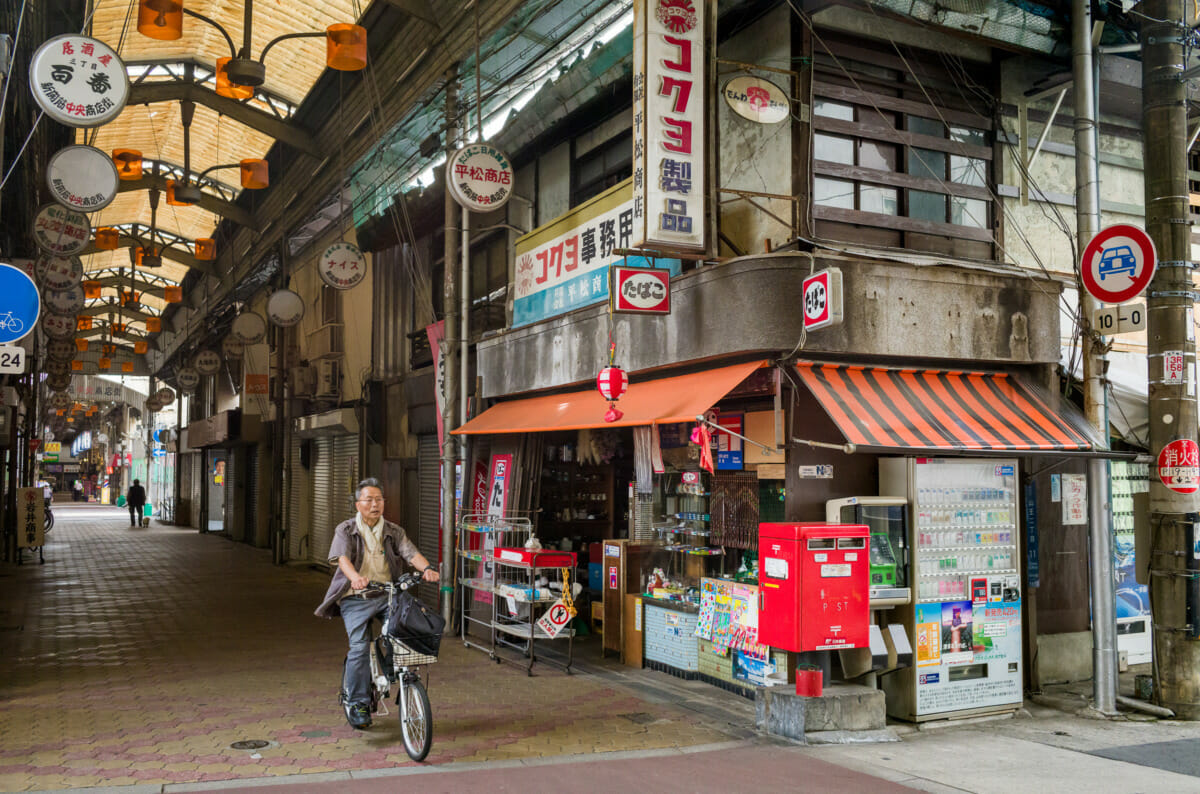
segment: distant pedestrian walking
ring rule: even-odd
[[[76,479],[73,484],[73,501],[78,502],[83,500],[84,485],[80,479]]]
[[[133,483],[127,493],[127,503],[130,513],[131,526],[136,526],[140,525],[143,508],[146,502],[146,493],[144,488],[140,484],[139,479],[134,479]]]

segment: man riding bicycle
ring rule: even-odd
[[[336,567],[324,600],[315,611],[316,616],[329,618],[342,615],[349,642],[343,677],[343,704],[349,724],[356,729],[370,727],[370,661],[369,657],[370,621],[385,611],[388,601],[383,592],[366,590],[370,582],[384,583],[393,581],[402,574],[401,559],[421,572],[424,581],[437,582],[440,575],[407,537],[403,528],[383,518],[384,501],[380,482],[373,477],[360,481],[355,490],[356,515],[336,526],[328,558]]]

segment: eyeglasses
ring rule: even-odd
[[[372,503],[384,503],[386,500],[382,497],[369,497],[367,498],[363,498],[358,500],[358,502],[371,504]]]

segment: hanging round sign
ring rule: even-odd
[[[64,392],[71,384],[72,376],[68,374],[59,374],[50,376],[45,380],[50,389]],[[70,405],[71,399],[68,394],[68,408]]]
[[[447,184],[454,199],[464,208],[476,212],[487,212],[503,206],[511,197],[513,188],[513,165],[502,151],[485,143],[476,143],[463,147],[450,156],[446,166]]]
[[[1200,487],[1200,447],[1194,439],[1177,439],[1168,443],[1160,452],[1157,459],[1158,474],[1163,485],[1174,492],[1186,494],[1195,493]]]
[[[41,313],[41,301],[36,284],[23,270],[8,264],[0,264],[0,344],[9,344],[21,339],[32,331]]]
[[[780,87],[769,81],[757,77],[747,76],[739,76],[727,82],[722,92],[726,102],[733,112],[745,119],[764,124],[774,124],[784,120],[790,116],[790,104],[786,93]]]
[[[69,316],[49,313],[42,315],[42,326],[47,335],[53,338],[60,339],[66,339],[72,336],[76,329],[76,320],[74,316]]]
[[[65,207],[87,213],[98,211],[108,206],[117,195],[119,183],[117,170],[111,157],[95,147],[83,145],[73,145],[60,150],[51,159],[47,167],[47,179],[52,197]]]
[[[81,252],[91,240],[91,225],[86,215],[58,204],[47,204],[40,208],[34,220],[33,231],[36,244],[44,251],[55,256],[65,257]]]
[[[226,337],[221,344],[222,354],[226,357],[232,359],[240,359],[244,352],[245,346],[243,342],[232,335]]]
[[[76,256],[63,257],[46,255],[42,255],[35,262],[34,269],[37,280],[43,287],[54,290],[66,290],[80,285],[82,281],[83,269],[81,260]]]
[[[168,387],[163,387],[157,391],[154,396],[165,405],[166,404],[175,401],[176,397],[175,391]]]
[[[69,361],[73,358],[76,351],[76,347],[72,341],[64,339],[50,339],[47,343],[46,350],[48,358],[56,360]]]
[[[200,376],[198,372],[191,367],[183,367],[177,373],[176,379],[179,389],[184,392],[190,392],[196,388],[200,380]]]
[[[64,290],[48,289],[43,290],[43,300],[47,310],[56,314],[69,315],[75,315],[84,308],[84,293],[82,287],[78,285]]]
[[[149,413],[157,412],[161,410],[163,406],[162,402],[158,400],[156,396],[152,396],[144,402],[144,406]]]
[[[233,321],[231,329],[232,336],[244,344],[253,344],[259,342],[266,334],[266,324],[261,315],[254,312],[242,312]]]
[[[282,289],[275,292],[269,297],[267,305],[267,313],[272,322],[281,327],[288,327],[296,325],[303,318],[305,309],[303,300],[299,294],[287,289]]]
[[[221,359],[220,355],[214,351],[210,350],[204,350],[197,354],[193,360],[192,364],[196,371],[203,375],[212,375],[217,373],[220,369]]]
[[[356,245],[346,242],[337,242],[325,249],[318,263],[318,272],[322,280],[331,287],[344,290],[354,287],[367,276],[367,264],[365,256]]]
[[[58,391],[51,395],[50,401],[52,406],[57,409],[65,409],[71,407],[73,400],[66,392]]]
[[[45,372],[50,375],[66,373],[70,372],[70,360],[48,359],[43,365]]]
[[[1156,252],[1153,242],[1147,233],[1139,227],[1126,224],[1118,224],[1104,229],[1095,235],[1084,249],[1080,265],[1081,280],[1086,291],[1102,303],[1119,304],[1130,300],[1141,294],[1151,282],[1156,266]]]
[[[82,128],[99,126],[114,120],[122,111],[131,92],[124,62],[105,42],[76,34],[66,34],[48,40],[38,48],[30,62],[30,87],[36,102],[54,120],[71,127]]]

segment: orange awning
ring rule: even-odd
[[[636,375],[631,376],[627,392],[616,404],[624,416],[616,422],[606,423],[603,418],[609,404],[595,388],[562,394],[546,395],[508,401],[494,405],[453,432],[459,434],[538,432],[592,428],[641,426],[653,424],[695,421],[696,416],[708,410],[755,370],[767,365],[767,361],[755,361],[684,375],[640,381]]]
[[[861,366],[800,361],[796,366],[802,380],[851,444],[873,448],[960,451],[1042,451],[1087,452],[1093,448],[1088,438],[1015,378],[1003,373]]]

